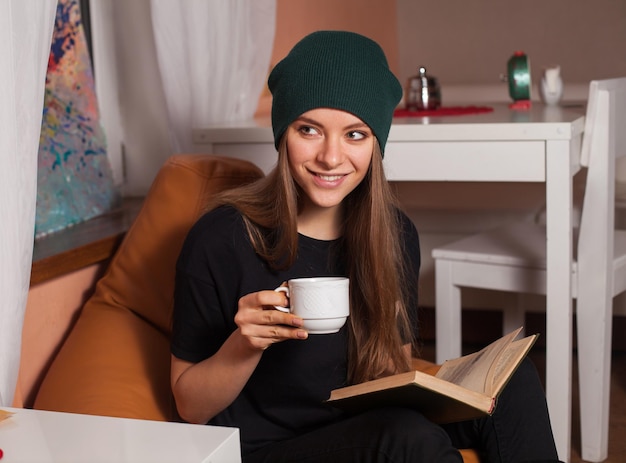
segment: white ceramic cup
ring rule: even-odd
[[[293,279],[287,282],[288,286],[281,286],[274,290],[278,292],[285,292],[290,302],[289,307],[275,306],[276,309],[285,312],[290,312],[303,319],[303,327],[311,334],[325,334],[337,332],[345,323],[349,314],[349,279],[342,277],[314,277]]]

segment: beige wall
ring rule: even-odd
[[[397,75],[399,74],[398,57],[398,47],[395,2],[382,0],[317,0],[312,8],[310,0],[277,0],[277,14],[274,47],[269,70],[282,59],[299,40],[306,35],[317,30],[348,30],[360,33],[373,39],[379,43],[385,52],[391,69]],[[271,105],[271,97],[267,86],[261,97],[257,113],[260,115],[269,113]]]
[[[533,78],[540,74],[541,66],[560,63],[565,82],[580,82],[626,75],[626,2],[622,0],[541,0],[512,1],[492,0],[441,0],[437,1],[415,0],[397,0],[400,78],[404,79],[415,73],[418,65],[427,66],[432,74],[440,78],[442,84],[478,84],[497,83],[500,73],[505,73],[507,60],[515,50],[525,50],[530,60]]]
[[[560,64],[565,83],[586,83],[591,80],[626,75],[626,2],[622,0],[530,0],[522,2],[505,2],[501,0],[443,0],[437,1],[415,0],[343,0],[339,2],[331,0],[319,0],[311,8],[311,2],[303,0],[277,0],[277,27],[272,65],[285,55],[297,40],[309,32],[320,29],[344,29],[356,31],[377,40],[386,52],[392,69],[402,83],[416,73],[418,65],[426,65],[431,73],[440,79],[445,94],[445,85],[501,85],[506,98],[506,85],[500,81],[500,74],[506,74],[506,62],[515,50],[524,50],[529,57],[533,79],[537,80],[544,65]]]
[[[533,73],[538,75],[542,66],[560,63],[565,82],[587,82],[592,79],[606,78],[626,75],[626,2],[622,0],[529,0],[522,2],[495,0],[441,0],[437,1],[415,0],[318,0],[313,4],[306,0],[277,0],[277,30],[272,64],[276,63],[304,34],[320,29],[346,29],[362,33],[377,40],[386,51],[393,71],[403,81],[416,72],[417,65],[427,65],[443,84],[482,84],[499,83],[499,75],[506,72],[506,62],[515,50],[524,50],[528,55]]]
[[[274,49],[271,66],[275,65],[281,58],[285,56],[295,43],[305,35],[316,30],[329,29],[342,29],[354,31],[370,37],[377,41],[386,52],[392,70],[397,71],[398,55],[396,27],[396,9],[394,1],[384,0],[317,0],[313,3],[309,0],[277,0],[277,22]]]

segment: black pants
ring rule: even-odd
[[[544,392],[534,365],[527,358],[520,366],[500,396],[495,412],[492,416],[475,420],[440,426],[433,424],[416,411],[408,408],[391,407],[373,410],[354,416],[291,439],[267,446],[243,458],[244,463],[262,463],[297,462],[301,463],[328,462],[396,463],[405,462],[445,463],[463,462],[457,448],[474,448],[482,453],[484,463],[558,462]]]

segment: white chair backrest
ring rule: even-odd
[[[583,141],[581,155],[581,164],[586,167],[589,165],[590,153],[595,139],[596,143],[599,136],[594,134],[602,124],[596,121],[597,117],[602,117],[600,113],[604,110],[604,103],[599,103],[600,95],[606,93],[614,106],[613,112],[615,112],[614,118],[617,124],[617,131],[615,135],[615,152],[616,158],[626,155],[626,114],[624,114],[624,110],[626,95],[626,77],[611,79],[590,81]]]
[[[591,81],[581,153],[581,164],[588,167],[582,211],[578,243],[578,278],[585,279],[585,284],[597,282],[597,288],[603,287],[612,291],[608,278],[612,283],[615,210],[615,161],[617,157],[626,155],[626,78]]]

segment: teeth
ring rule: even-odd
[[[320,178],[326,181],[335,181],[341,178],[343,176],[339,175],[328,176],[322,175],[318,175]]]

